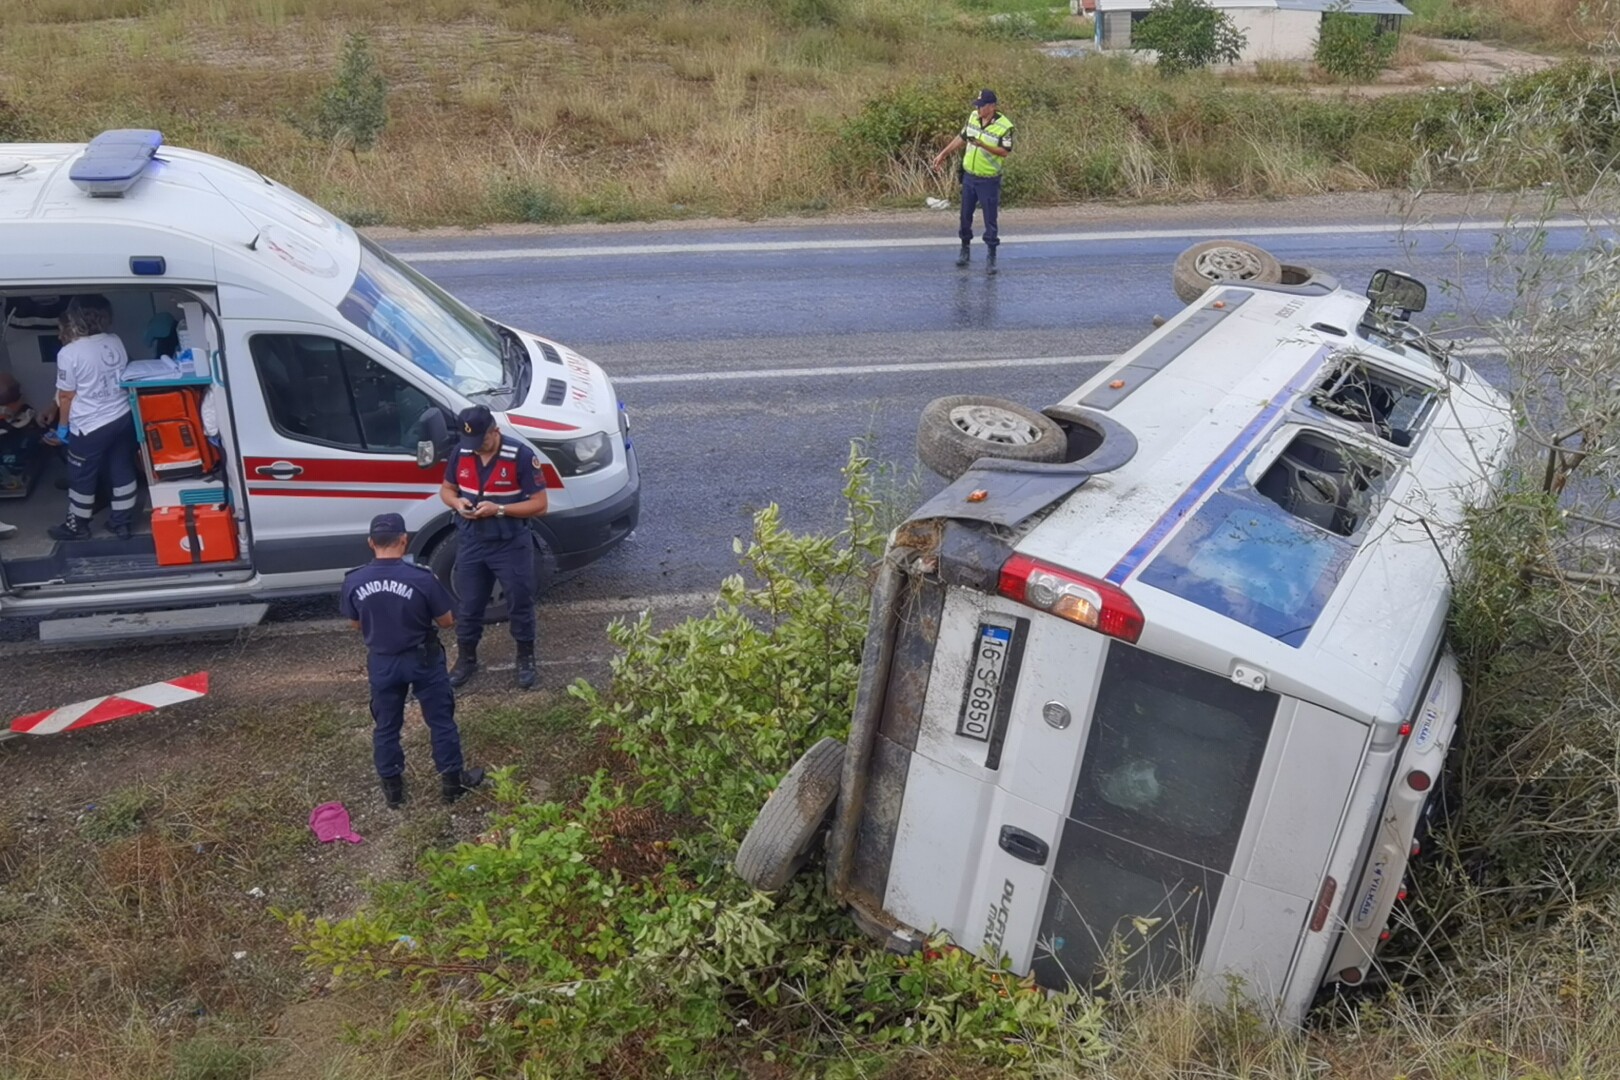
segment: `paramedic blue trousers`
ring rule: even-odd
[[[409,691],[414,691],[431,735],[432,755],[438,773],[458,773],[464,767],[459,733],[454,720],[454,694],[449,683],[443,650],[434,642],[431,646],[396,655],[368,655],[368,678],[371,694],[371,711],[374,722],[373,745],[375,767],[380,778],[400,776],[404,769],[404,756],[401,741],[405,702]]]
[[[128,413],[89,432],[71,434],[66,448],[69,467],[69,516],[76,519],[81,527],[87,526],[93,514],[99,480],[105,478],[111,486],[111,510],[107,524],[114,528],[132,526],[137,492],[136,451],[137,446],[133,416]]]
[[[988,248],[995,249],[999,243],[998,217],[1001,177],[983,177],[964,171],[962,178],[959,237],[964,246],[973,240],[973,220],[976,207],[982,207],[984,223],[983,241]]]
[[[533,643],[536,636],[535,595],[537,584],[535,570],[535,542],[526,526],[515,537],[500,539],[478,539],[469,529],[461,532],[452,576],[457,597],[456,630],[458,645],[463,651],[476,648],[483,632],[484,614],[497,579],[503,588],[510,612],[510,629],[514,641],[520,644]]]

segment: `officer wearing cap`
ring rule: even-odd
[[[345,575],[339,609],[361,632],[368,649],[368,676],[371,694],[374,760],[388,807],[399,808],[405,801],[401,736],[407,693],[414,691],[431,734],[432,752],[444,802],[452,802],[484,781],[484,769],[465,769],[459,734],[454,718],[454,695],[450,686],[436,628],[454,625],[451,597],[430,571],[405,560],[409,540],[402,515],[389,512],[373,517],[367,539],[375,559]]]
[[[517,684],[527,690],[536,683],[534,648],[535,638],[536,544],[527,521],[547,511],[547,497],[540,459],[528,445],[502,435],[488,407],[472,406],[458,414],[459,445],[448,461],[440,499],[456,513],[458,544],[452,578],[457,595],[456,619],[458,655],[449,677],[451,687],[466,684],[478,670],[477,648],[483,631],[484,612],[497,580],[501,583],[510,607],[510,628],[517,650]]]
[[[998,216],[1002,168],[1013,147],[1013,122],[997,110],[997,97],[991,89],[983,89],[972,103],[973,109],[960,132],[932,161],[936,171],[952,153],[964,147],[959,232],[961,247],[955,266],[965,267],[969,265],[975,207],[982,206],[984,222],[983,240],[987,249],[986,273],[996,275],[996,254],[999,243]]]

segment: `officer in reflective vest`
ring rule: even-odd
[[[975,208],[982,206],[984,223],[983,240],[987,249],[987,274],[996,274],[996,255],[999,242],[998,215],[1002,167],[1013,146],[1013,123],[997,110],[997,97],[991,89],[983,89],[973,103],[973,109],[960,132],[933,160],[933,168],[940,169],[947,158],[960,148],[966,148],[963,159],[959,237],[961,245],[956,267],[969,265]]]
[[[449,804],[484,781],[484,769],[465,769],[459,734],[454,718],[454,695],[450,686],[436,628],[453,625],[452,599],[430,570],[405,560],[409,540],[402,515],[387,512],[372,519],[367,540],[375,559],[345,575],[339,609],[361,632],[369,652],[367,666],[374,726],[373,739],[374,762],[388,807],[397,809],[405,803],[404,760],[401,738],[406,696],[414,691],[431,734],[432,754],[440,776],[442,799]]]
[[[456,514],[458,544],[452,579],[457,596],[456,623],[458,656],[449,676],[450,685],[460,688],[478,671],[477,649],[483,630],[484,612],[498,579],[510,606],[510,627],[517,651],[517,683],[526,690],[536,685],[535,638],[536,543],[526,520],[546,512],[547,498],[540,460],[530,446],[503,436],[489,408],[474,405],[458,414],[459,446],[448,460],[440,497]]]

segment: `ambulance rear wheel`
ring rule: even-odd
[[[733,863],[737,872],[752,888],[771,893],[785,886],[812,855],[831,816],[839,790],[845,752],[844,743],[829,737],[816,742],[791,768],[768,799],[741,844]]]
[[[459,601],[453,574],[459,538],[453,530],[434,546],[428,558],[428,567],[453,598]],[[543,537],[535,534],[535,596],[537,600],[550,589],[557,577],[557,561],[554,553]],[[483,618],[486,624],[507,621],[510,617],[510,607],[503,588],[497,580]]]
[[[936,399],[926,406],[919,420],[917,451],[922,464],[945,479],[955,480],[980,458],[1000,458],[1032,462],[1055,463],[1065,460],[1069,440],[1061,427],[1049,417],[1017,403],[993,397],[973,395],[955,395]]]

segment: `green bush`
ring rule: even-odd
[[[568,220],[571,215],[568,202],[549,187],[532,182],[508,181],[497,185],[490,194],[489,217],[491,221],[551,224]]]
[[[1238,60],[1246,43],[1246,35],[1237,29],[1231,17],[1203,0],[1154,0],[1146,18],[1132,29],[1132,48],[1154,50],[1158,55],[1157,66],[1162,73],[1173,75],[1204,68],[1216,63],[1230,63]]]
[[[1051,996],[952,948],[901,958],[862,938],[827,899],[821,875],[805,875],[773,899],[750,891],[729,869],[738,841],[769,792],[800,753],[822,736],[846,732],[864,637],[872,560],[884,543],[885,507],[873,496],[867,461],[853,453],[846,475],[847,527],[840,536],[796,536],[781,528],[775,506],[756,514],[753,539],[736,545],[746,574],[725,581],[712,614],[657,632],[647,617],[610,631],[619,649],[610,696],[578,683],[573,691],[630,766],[623,782],[598,775],[579,805],[529,804],[514,777],[500,773],[493,793],[502,810],[483,840],[424,857],[422,880],[384,884],[365,911],[339,922],[288,918],[311,961],[347,978],[405,977],[411,988],[398,1028],[474,1048],[483,1074],[506,1076],[719,1075],[745,1054],[817,1069],[842,1060],[833,1075],[866,1075],[868,1062],[937,1047],[981,1071],[989,1066],[1035,1060],[1060,1043],[1083,1058],[1099,1054],[1100,1005],[1076,992]]]
[[[1340,78],[1360,82],[1369,82],[1390,65],[1397,43],[1396,35],[1383,33],[1375,16],[1350,14],[1343,10],[1334,10],[1324,13],[1315,52],[1315,61],[1324,70]]]
[[[943,144],[947,136],[965,121],[973,91],[962,84],[929,83],[903,86],[885,92],[867,102],[853,117],[842,125],[832,151],[834,169],[869,181],[894,162],[923,166]]]
[[[388,122],[388,86],[385,78],[377,69],[368,38],[364,34],[352,33],[345,40],[337,74],[332,85],[322,93],[316,104],[313,120],[313,132],[317,137],[355,149],[368,149],[375,144]]]
[[[0,96],[0,142],[15,142],[28,141],[34,136],[33,125],[23,110],[3,96]]]

